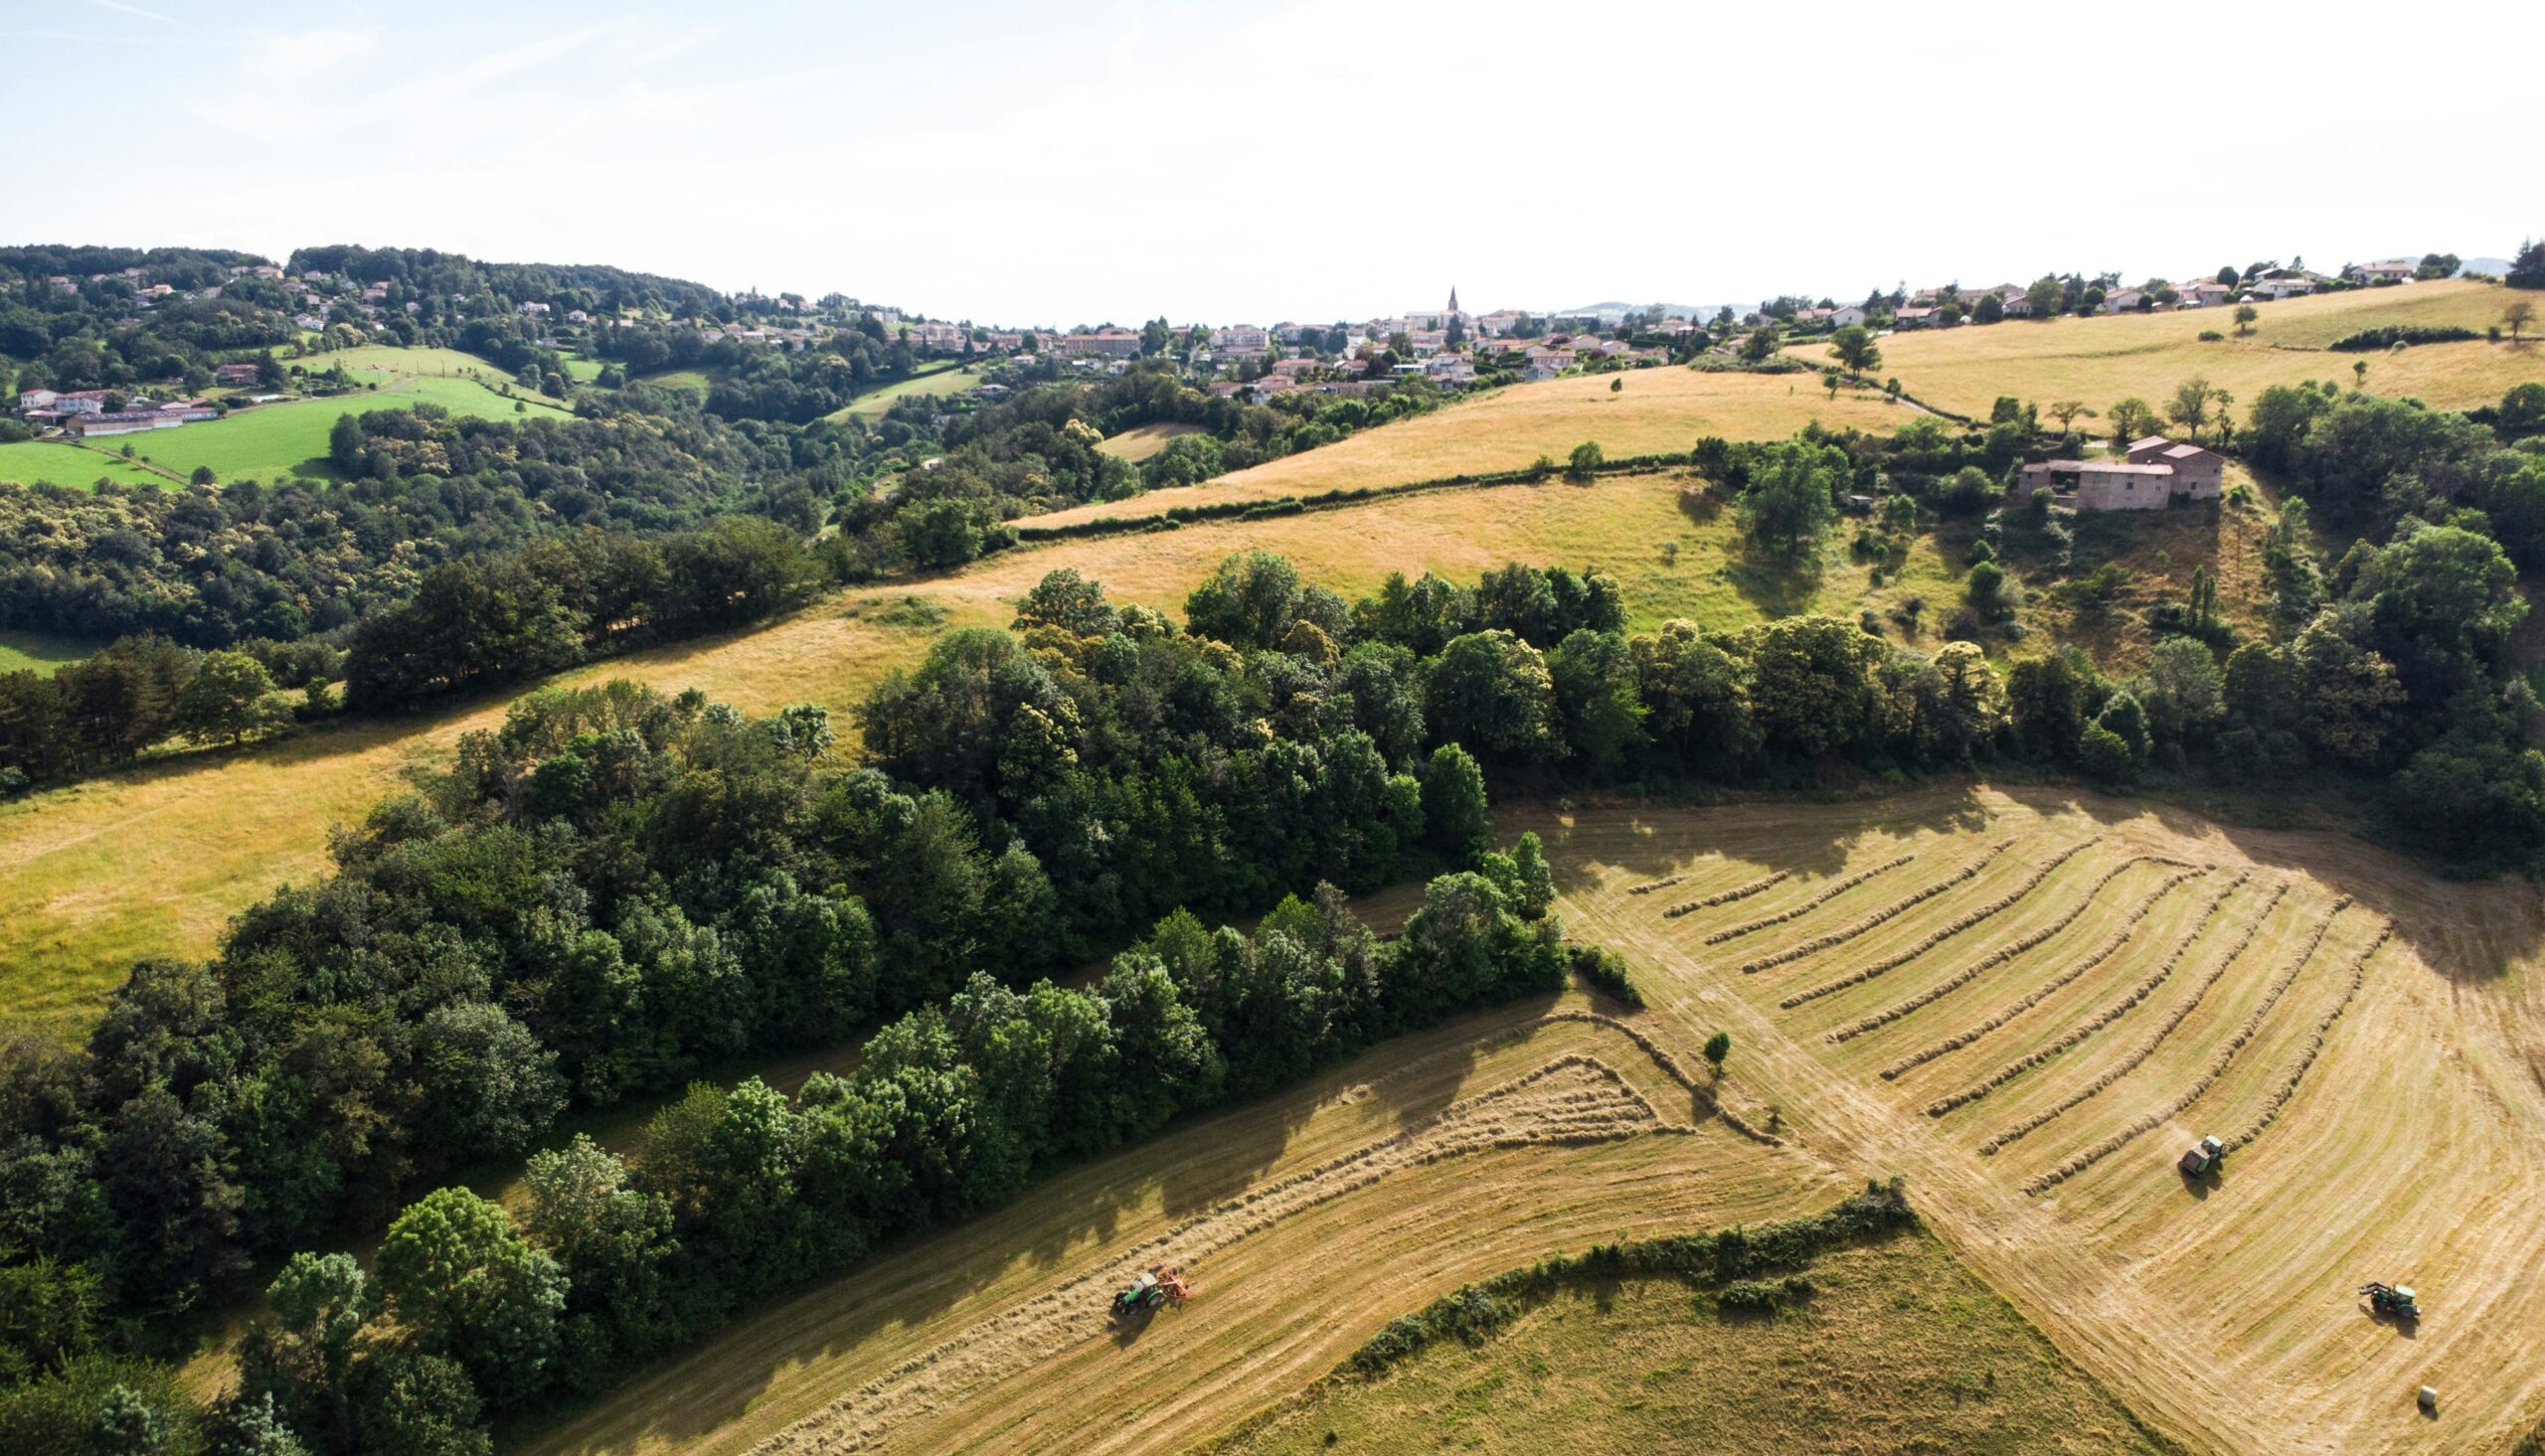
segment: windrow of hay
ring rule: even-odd
[[[2223,1076],[2245,1046],[2249,1044],[2320,943],[2320,935],[2309,943],[2306,955],[2292,962],[2289,973],[2275,983],[2239,1030],[2225,1045],[2201,1077],[2164,1109],[2144,1117],[2092,1148],[2029,1182],[2024,1189],[2028,1195],[2038,1195],[2084,1172],[2148,1131],[2164,1124],[2193,1105]],[[2325,920],[2326,926],[2351,900],[2345,894]]]
[[[1903,950],[1842,977],[1788,996],[1780,1003],[1781,1009],[1791,1010],[1809,1002],[1877,978],[1916,959],[1949,940],[1967,932],[2020,902],[2072,859],[2101,843],[2100,835],[2074,845],[2045,862],[2012,890],[1953,919]],[[2147,856],[2142,859],[2157,860],[2162,857]]]
[[[1741,964],[1741,974],[1754,974],[1824,951],[1859,937],[1928,900],[1977,877],[2014,843],[2011,839],[1997,843],[1971,863],[1944,879],[1934,883],[1842,928],[1792,946],[1783,951]]]
[[[2165,879],[2122,919],[2120,929],[2065,971],[1998,1010],[1981,1023],[1909,1054],[1881,1071],[1882,1079],[1893,1080],[1912,1068],[1974,1043],[2079,979],[2121,950],[2160,901],[2179,887],[2214,872],[2215,867],[2189,869]],[[2040,945],[2072,923],[2092,906],[2092,890],[2077,907],[2053,926],[1982,959],[1952,979],[1828,1036],[1837,1044],[1896,1021],[1958,989],[1989,968]],[[2211,900],[2184,938],[2187,944],[2227,898],[2250,880],[2252,871],[2238,873]],[[2129,867],[2126,863],[2112,874],[2116,875]]]
[[[1674,906],[1664,912],[1674,918],[1700,910],[1738,901],[1760,893],[1790,878],[1791,871],[1778,871],[1773,874],[1721,892]],[[1653,886],[1639,887],[1629,892],[1640,894],[1661,887],[1657,884]],[[1674,877],[1664,884],[1676,883],[1680,877]]]
[[[2140,1045],[2087,1086],[2048,1109],[1996,1133],[1978,1145],[1980,1154],[1987,1157],[2097,1096],[2144,1063],[2187,1019],[2191,1016],[2259,933],[2263,922],[2289,890],[2285,882],[2249,920],[2242,935],[2170,1017]],[[2291,978],[2328,932],[2339,903],[2318,924],[2291,964]],[[2200,934],[2200,926],[2184,940],[2185,947]]]
[[[1643,1134],[1688,1134],[1695,1129],[1667,1121],[1610,1065],[1585,1053],[1568,1053],[1506,1084],[1451,1104],[1425,1122],[1215,1206],[1009,1310],[987,1318],[942,1341],[754,1447],[759,1452],[851,1452],[869,1449],[901,1424],[968,1391],[1020,1374],[1080,1343],[1102,1339],[1108,1327],[1104,1295],[1150,1264],[1169,1261],[1191,1269],[1219,1250],[1400,1172],[1489,1150],[1602,1142]]]
[[[2333,1023],[2347,1011],[2365,984],[2367,967],[2372,957],[2388,943],[2395,931],[2391,919],[2353,961],[2350,980],[2338,1002],[2319,1019],[2300,1057],[2254,1121],[2225,1144],[2231,1149],[2243,1148],[2258,1138],[2279,1116],[2321,1052]]]
[[[1798,918],[1843,893],[1879,876],[1912,863],[1918,857],[1912,852],[1842,879],[1788,909],[1708,934],[1702,942],[1707,945],[1719,944]],[[1693,903],[1664,912],[1675,917],[1703,907],[1702,903]]]

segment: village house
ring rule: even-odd
[[[1068,357],[1128,359],[1137,356],[1141,343],[1140,333],[1119,329],[1106,329],[1089,333],[1058,336],[1053,342],[1056,352]]]
[[[1893,317],[1893,328],[1898,329],[1920,329],[1935,326],[1941,322],[1938,308],[1934,306],[1906,305],[1896,310]]]
[[[1213,351],[1221,355],[1242,356],[1270,352],[1271,338],[1266,329],[1250,324],[1236,324],[1213,330],[1211,336]]]
[[[225,386],[254,385],[260,378],[260,366],[254,362],[236,362],[216,365],[215,374],[216,383]]]
[[[1867,311],[1861,305],[1845,305],[1830,311],[1828,320],[1833,328],[1839,328],[1864,325],[1868,317]]]
[[[2177,308],[2195,308],[2221,305],[2229,301],[2233,294],[2234,288],[2211,279],[2177,285]]]
[[[2112,313],[2135,312],[2149,306],[2146,301],[2149,295],[2137,288],[2121,288],[2107,294],[2103,305],[2106,311]]]
[[[2024,498],[2049,492],[2062,504],[2072,504],[2079,511],[2158,510],[2178,499],[2197,501],[2219,499],[2223,483],[2223,458],[2197,445],[2179,444],[2161,436],[2149,436],[2129,443],[2122,461],[2052,460],[2024,465],[2018,472],[2017,493]]]
[[[2357,266],[2353,271],[2362,281],[2370,283],[2387,282],[2408,283],[2417,279],[2419,266],[2416,259],[2400,258],[2379,261]]]
[[[1526,353],[1525,378],[1531,381],[1552,379],[1575,366],[1575,353],[1569,349],[1557,349],[1533,345]]]

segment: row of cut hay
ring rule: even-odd
[[[2258,1007],[2193,1085],[2162,1110],[2147,1115],[2084,1153],[2033,1179],[2023,1191],[2034,1197],[2082,1173],[2130,1142],[2184,1112],[2221,1078],[2245,1046],[2257,1035],[2263,1022],[2294,980],[2322,938],[2319,934],[2308,946],[2307,954],[2292,964],[2288,975],[2272,986]],[[2346,894],[2337,901],[2325,924],[2352,902]]]
[[[1709,934],[1702,943],[1706,945],[1715,945],[1784,923],[1807,913],[1848,890],[1878,876],[1908,865],[1916,859],[1915,853],[1909,853],[1839,881],[1800,903],[1785,910]],[[1703,906],[1693,904],[1674,908],[1666,913],[1675,916]]]
[[[2191,1016],[2259,933],[2264,921],[2290,890],[2289,883],[2283,882],[2245,928],[2243,935],[2168,1019],[2141,1044],[2090,1084],[2048,1109],[2001,1130],[1980,1143],[1979,1150],[1986,1157],[2023,1138],[2098,1095],[2145,1062]],[[2335,915],[2348,900],[2346,896],[2322,918],[2290,966],[2290,976],[2293,977],[2328,932]]]
[[[1958,1107],[1980,1100],[2013,1078],[2068,1052],[2113,1025],[2153,995],[2171,977],[2208,928],[2206,920],[2194,926],[2153,970],[2113,1003],[2078,1024],[2056,1040],[2008,1063],[1981,1080],[1929,1104],[1927,1114],[1939,1117]],[[2279,902],[2277,894],[2268,900],[2231,952],[2220,961],[2216,972],[2187,999],[2186,1008],[2196,1005],[2258,930],[2262,919]],[[2167,1034],[2180,1022],[2177,1018],[2160,1031]],[[2161,1034],[2144,1049],[2151,1052],[2162,1039]]]
[[[1762,892],[1790,878],[1792,871],[1779,871],[1770,875],[1715,894],[1673,906],[1665,911],[1665,916],[1673,918],[1747,898]],[[1633,892],[1640,893],[1660,886],[1637,888]]]
[[[1754,974],[1806,957],[1858,938],[1901,914],[1977,877],[2014,842],[2010,840],[1998,843],[1969,865],[1836,931],[1795,944],[1785,950],[1741,964],[1741,974]]]
[[[1911,1069],[1970,1045],[2003,1026],[2119,953],[2162,899],[2175,889],[2212,872],[2205,868],[2184,871],[2165,880],[2124,918],[2120,929],[2061,974],[2000,1009],[1979,1024],[1916,1051],[1879,1072],[1884,1080],[1893,1080]],[[1870,1031],[1919,1009],[1967,982],[1997,958],[1975,964],[1961,976],[1830,1036],[1834,1043]],[[2193,935],[2214,915],[2221,904],[2250,879],[2252,871],[2242,872],[2213,897],[2194,922]],[[2090,905],[2090,900],[2049,931],[2007,948],[2008,953],[2031,948],[2069,924]]]
[[[2100,835],[2078,843],[2043,864],[2013,890],[1994,900],[1978,906],[1925,936],[1910,947],[1836,979],[1786,997],[1780,1003],[1781,1009],[1790,1010],[1856,985],[1876,979],[1994,917],[2025,898],[2068,861],[2101,843]]]
[[[1709,1110],[1737,1134],[1766,1146],[1783,1146],[1783,1138],[1760,1129],[1721,1105],[1717,1088],[1709,1082],[1701,1082],[1687,1070],[1678,1058],[1635,1025],[1595,1012],[1566,1009],[1548,1012],[1545,1022],[1568,1021],[1596,1025],[1618,1033],[1642,1051],[1670,1079],[1703,1101]]]
[[[2319,1019],[2300,1057],[2281,1086],[2276,1090],[2259,1116],[2243,1130],[2225,1142],[2230,1150],[2248,1146],[2277,1119],[2321,1052],[2333,1023],[2345,1013],[2364,986],[2368,962],[2395,934],[2391,919],[2353,961],[2351,979],[2338,1002]]]

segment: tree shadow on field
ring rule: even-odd
[[[1895,844],[1920,835],[1977,835],[1990,821],[1971,783],[1933,783],[1909,792],[1833,808],[1824,800],[1787,800],[1764,795],[1711,806],[1682,805],[1631,795],[1601,796],[1571,808],[1543,800],[1507,802],[1494,811],[1497,838],[1507,845],[1524,832],[1538,833],[1559,896],[1582,895],[1621,877],[1628,887],[1685,874],[1690,894],[1719,890],[1764,872],[1785,872],[1807,883],[1839,875],[1871,846]],[[1649,899],[1656,916],[1679,896],[1664,892]]]
[[[2152,830],[2194,841],[2213,840],[2267,872],[2313,882],[2334,894],[2351,896],[2356,908],[2393,921],[2396,942],[2429,968],[2452,980],[2489,984],[2545,951],[2545,910],[2531,882],[2514,874],[2485,881],[2449,880],[2432,864],[2371,843],[2348,830],[2316,827],[2275,827],[2241,823],[2154,798],[2118,798],[2075,784],[2000,785],[2000,790],[2042,811],[2081,813],[2106,830]]]

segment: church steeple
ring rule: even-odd
[[[1454,315],[1460,312],[1456,291],[1453,285],[1450,291],[1446,308],[1447,313]]]

